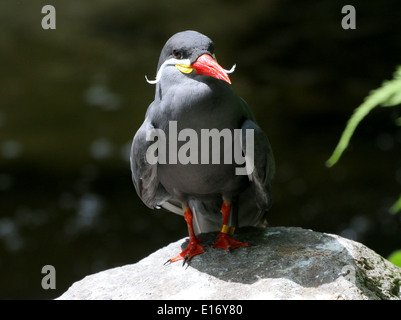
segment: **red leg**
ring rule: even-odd
[[[193,214],[190,208],[187,206],[185,209],[184,214],[184,218],[186,221],[188,226],[189,240],[189,244],[187,248],[185,250],[175,257],[169,260],[168,262],[174,262],[179,261],[185,259],[184,263],[191,260],[194,256],[200,254],[204,252],[203,246],[200,245],[200,241],[195,235],[193,228],[193,224],[192,222],[193,218]]]
[[[231,209],[230,203],[228,201],[224,200],[221,210],[223,217],[223,225],[220,232],[218,236],[218,241],[211,247],[216,248],[221,248],[227,251],[230,251],[230,249],[234,249],[240,247],[248,247],[248,243],[241,242],[233,239],[228,235],[232,235],[234,232],[234,227],[229,227],[228,224],[228,220]]]

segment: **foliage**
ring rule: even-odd
[[[395,265],[399,267],[401,267],[401,250],[395,250],[388,258],[388,260]]]
[[[392,80],[383,82],[382,86],[375,90],[371,91],[369,95],[365,99],[365,100],[360,106],[356,108],[353,114],[349,120],[333,153],[326,163],[326,167],[331,167],[338,162],[339,159],[347,147],[352,136],[357,126],[369,112],[377,106],[388,107],[395,106],[401,104],[401,65],[397,67]],[[395,213],[401,210],[401,195],[397,202],[391,207],[390,212]],[[401,125],[401,117],[395,121],[397,125]]]
[[[396,203],[390,208],[390,212],[394,214],[401,210],[401,196],[400,196]]]

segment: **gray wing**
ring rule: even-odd
[[[157,163],[151,165],[146,158],[146,153],[150,145],[156,142],[152,141],[147,141],[146,137],[151,130],[155,129],[151,123],[151,122],[146,119],[135,135],[133,141],[131,148],[130,161],[133,182],[138,195],[145,204],[150,208],[157,208],[170,198],[170,194],[165,189],[159,182],[157,174]]]
[[[263,222],[267,211],[271,205],[272,198],[271,191],[271,186],[275,171],[275,164],[272,150],[268,139],[266,135],[254,121],[250,120],[245,120],[242,126],[242,149],[246,159],[246,163],[253,169],[248,175],[251,182],[249,189],[240,196],[239,224],[240,226],[251,225],[256,225]],[[253,130],[253,148],[247,148],[246,134],[247,130]],[[249,207],[252,207],[255,203],[259,211],[253,216],[249,214]],[[253,150],[253,154],[248,151]]]

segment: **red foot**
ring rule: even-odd
[[[184,263],[189,261],[196,255],[204,253],[204,249],[202,245],[200,245],[200,240],[196,238],[197,239],[192,240],[186,249],[179,254],[175,257],[169,260],[170,263],[179,261],[185,259]]]
[[[230,237],[228,234],[220,232],[218,236],[218,241],[211,247],[216,248],[220,248],[225,250],[228,251],[235,249],[239,247],[248,247],[248,245],[247,243],[238,241],[231,238]]]

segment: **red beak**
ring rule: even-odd
[[[192,67],[196,70],[197,74],[202,75],[212,76],[212,77],[223,80],[231,84],[231,82],[225,70],[208,54],[204,54],[200,56],[199,56],[197,60],[190,66]]]

